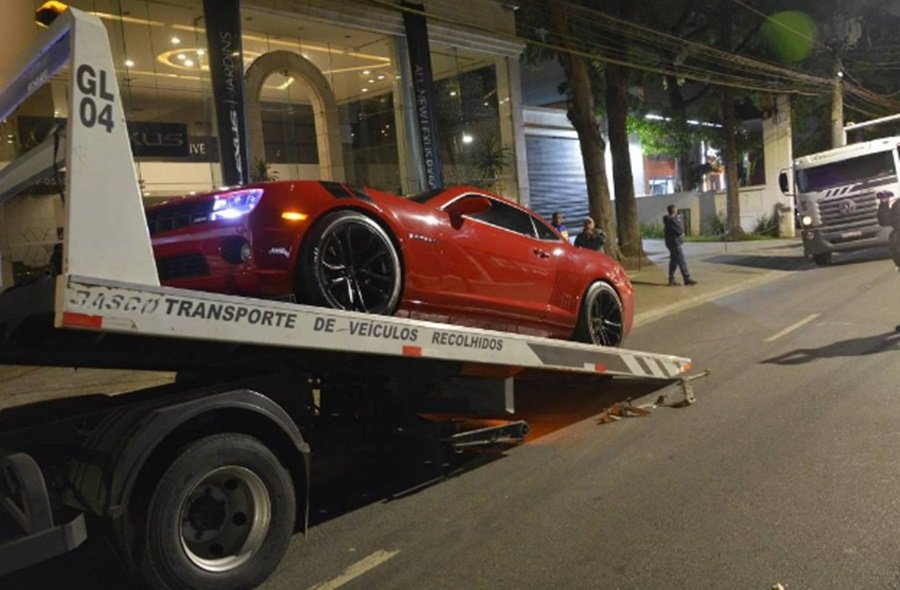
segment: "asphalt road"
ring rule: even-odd
[[[900,588],[900,388],[898,275],[887,260],[862,254],[825,269],[803,264],[774,281],[638,327],[628,347],[691,356],[696,370],[711,369],[712,375],[694,383],[699,403],[686,408],[657,408],[651,416],[598,425],[593,417],[611,401],[644,395],[640,403],[677,390],[609,381],[576,390],[565,382],[533,378],[519,397],[520,410],[541,435],[510,451],[471,458],[441,455],[435,449],[417,448],[409,455],[368,456],[350,472],[317,485],[310,534],[296,535],[278,572],[262,587],[267,589],[502,588],[770,588],[778,582],[788,589]],[[6,588],[130,588],[95,546],[0,582]]]

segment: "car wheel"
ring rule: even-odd
[[[826,253],[813,255],[813,259],[814,263],[818,266],[826,266],[831,264],[832,260],[832,255],[831,251]]]
[[[184,447],[158,481],[142,518],[144,530],[142,550],[139,560],[140,573],[149,586],[158,590],[235,590],[255,587],[269,576],[282,558],[292,535],[296,508],[293,485],[289,474],[269,449],[256,439],[242,434],[220,434],[201,439]]]
[[[583,299],[575,336],[578,341],[604,346],[620,346],[624,339],[623,307],[620,299],[614,288],[606,282],[599,281],[592,284],[588,289]]]
[[[392,314],[397,308],[400,297],[402,278],[400,259],[396,248],[385,230],[371,218],[361,213],[350,211],[339,211],[325,216],[312,232],[303,265],[304,289],[311,303],[333,308],[379,314]]]
[[[900,269],[900,231],[894,230],[891,234],[889,240],[889,253],[897,268]]]

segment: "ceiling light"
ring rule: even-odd
[[[474,141],[474,137],[472,135],[464,133],[462,136],[462,142],[465,144],[470,144]]]
[[[126,59],[124,63],[126,67],[130,68],[133,67],[134,67],[135,63],[134,61],[130,59]]]
[[[364,88],[366,87],[360,89],[362,90],[360,91],[364,92],[368,92],[368,88]]]
[[[363,75],[368,75],[372,72],[371,71],[367,69],[362,71]]]
[[[378,81],[379,80],[383,80],[385,79],[385,75],[383,74],[381,74],[377,76]]]
[[[375,80],[374,79],[370,79],[369,78],[368,83],[373,84],[375,83]]]
[[[184,65],[188,67],[192,67],[194,64],[194,62],[193,61],[188,59],[184,61]]]
[[[181,43],[181,40],[177,37],[173,36],[171,39],[171,43],[176,45]]]
[[[450,96],[455,97],[457,94],[458,93],[454,90],[453,90],[451,91],[450,92]]]
[[[179,60],[183,61],[186,60],[186,56],[184,53],[180,53],[176,56]]]
[[[205,50],[203,49],[198,49],[197,48],[196,53],[198,56],[202,56],[205,55]]]

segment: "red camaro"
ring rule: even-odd
[[[164,285],[207,291],[295,300],[316,305],[562,338],[610,346],[618,346],[631,329],[633,313],[632,287],[622,267],[601,253],[572,246],[541,218],[510,201],[473,187],[453,187],[404,198],[368,189],[360,190],[341,183],[320,181],[278,181],[169,201],[147,209],[147,218],[160,279]]]

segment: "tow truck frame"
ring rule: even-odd
[[[0,284],[0,363],[75,367],[176,370],[180,378],[176,385],[86,406],[63,417],[13,409],[0,410],[0,448],[0,480],[0,507],[14,522],[13,532],[0,530],[0,576],[72,549],[86,540],[85,515],[103,522],[125,564],[152,587],[167,588],[212,578],[220,589],[267,577],[286,547],[275,548],[276,559],[259,560],[271,534],[236,567],[206,567],[214,557],[198,558],[189,550],[181,561],[160,565],[161,553],[142,559],[133,528],[147,525],[158,497],[167,498],[159,483],[186,452],[224,437],[259,445],[257,455],[271,452],[288,477],[283,486],[295,498],[297,528],[304,528],[308,511],[309,451],[301,427],[324,410],[322,396],[345,393],[328,376],[355,373],[368,395],[388,392],[414,413],[427,411],[436,397],[472,412],[495,415],[514,411],[514,376],[524,369],[678,382],[691,367],[687,358],[399,318],[369,315],[282,302],[169,288],[159,285],[107,34],[98,17],[69,8],[45,30],[0,91],[0,121],[68,64],[69,117],[64,134],[59,130],[0,171],[0,207],[16,199],[24,188],[48,174],[66,170],[59,270],[25,284]],[[455,449],[522,440],[529,429],[522,421],[452,433],[444,441]],[[66,426],[78,419],[80,432],[63,458],[45,456],[39,441],[76,431]],[[273,510],[283,508],[270,499],[283,489],[267,489]],[[200,464],[212,474],[229,466]],[[244,481],[252,493],[261,476]]]

